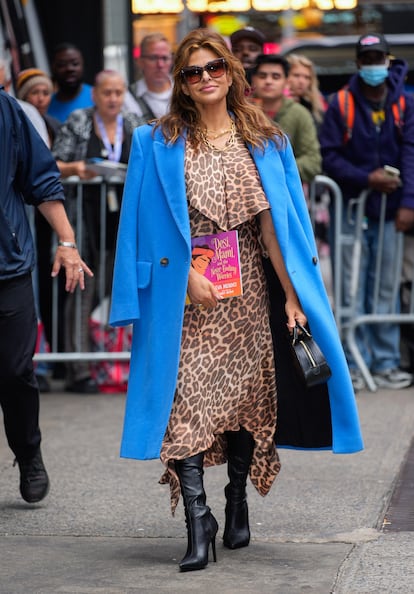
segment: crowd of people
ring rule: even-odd
[[[335,242],[334,231],[352,236],[356,233],[355,218],[349,210],[363,190],[369,190],[362,239],[362,251],[358,293],[353,315],[369,314],[375,311],[386,314],[395,311],[394,280],[398,231],[405,234],[403,277],[406,289],[406,297],[402,307],[408,308],[412,265],[411,251],[414,216],[413,188],[411,181],[412,148],[410,144],[413,97],[403,89],[409,67],[403,59],[392,57],[385,35],[375,33],[362,35],[355,49],[356,70],[345,89],[324,98],[320,90],[315,65],[306,56],[293,53],[287,56],[263,53],[265,39],[261,32],[249,27],[232,34],[231,39],[233,52],[242,62],[251,85],[251,98],[286,132],[292,145],[305,193],[309,184],[319,172],[328,175],[339,185],[343,198],[343,212],[337,229],[333,209],[319,208],[320,219],[314,222],[320,253],[333,252]],[[402,342],[399,324],[362,325],[357,332],[357,345],[377,387],[401,389],[411,386],[413,379],[412,332],[405,330],[406,341]],[[341,300],[344,308],[349,307],[354,298],[351,287],[355,264],[352,250],[343,250],[341,262],[342,290]],[[344,341],[344,346],[355,390],[364,389],[365,381]],[[387,198],[385,233],[380,242],[380,197],[385,194]],[[379,273],[374,264],[378,250],[387,245]],[[381,296],[374,306],[374,290]],[[379,288],[374,288],[378,276]]]
[[[172,511],[182,494],[188,535],[188,549],[179,565],[182,572],[205,568],[211,544],[214,556],[218,524],[206,502],[203,480],[204,467],[227,462],[229,482],[225,489],[226,503],[223,543],[232,550],[250,544],[246,490],[248,476],[260,494],[267,494],[280,468],[275,439],[277,391],[292,389],[285,351],[295,324],[310,325],[332,367],[332,379],[317,388],[316,403],[328,403],[328,422],[298,439],[284,434],[282,446],[331,448],[336,453],[356,452],[363,448],[354,392],[364,387],[363,377],[339,336],[320,270],[317,245],[308,212],[307,190],[314,177],[323,171],[338,183],[343,193],[343,232],[353,233],[349,209],[362,190],[369,189],[363,245],[361,278],[356,313],[370,313],[374,280],[372,263],[379,243],[379,195],[387,194],[386,259],[380,274],[382,314],[393,308],[389,294],[398,231],[411,234],[414,224],[414,187],[410,184],[414,149],[408,140],[414,120],[414,98],[404,91],[405,61],[393,58],[384,35],[363,34],[356,47],[356,72],[345,89],[326,99],[319,89],[315,66],[305,55],[284,56],[264,53],[266,36],[250,26],[233,33],[228,42],[207,28],[189,32],[174,51],[168,38],[157,32],[143,38],[137,65],[142,76],[130,85],[120,73],[110,69],[97,73],[93,85],[84,82],[83,55],[72,43],[59,44],[51,56],[51,76],[34,67],[20,72],[15,83],[18,106],[2,89],[0,106],[12,114],[11,124],[0,119],[0,135],[17,139],[18,188],[10,184],[11,173],[0,166],[2,193],[36,206],[31,242],[26,209],[18,212],[22,246],[9,250],[6,268],[0,268],[0,305],[26,310],[21,323],[32,329],[23,368],[1,338],[0,393],[8,441],[19,465],[21,494],[27,502],[41,501],[50,487],[40,452],[38,417],[39,388],[49,389],[41,366],[33,367],[37,319],[44,322],[46,336],[50,335],[52,230],[59,236],[52,277],[65,267],[63,349],[74,351],[75,285],[82,290],[80,350],[91,351],[88,321],[96,301],[102,231],[98,219],[96,186],[85,186],[82,245],[76,245],[77,210],[73,192],[60,183],[71,175],[87,181],[96,176],[87,161],[96,157],[129,166],[124,191],[108,185],[105,254],[112,326],[133,325],[134,331],[121,456],[143,459],[160,457],[165,467],[160,481],[170,485]],[[220,234],[237,229],[244,295],[226,300],[205,276],[191,266],[191,237]],[[396,323],[361,329],[358,335],[361,350],[378,387],[404,389],[413,383],[412,369],[401,369],[400,330]],[[66,364],[66,390],[89,395],[100,391],[87,360]],[[343,256],[344,303],[349,302],[352,260],[346,250]],[[16,393],[28,401],[25,427],[16,415]],[[8,92],[11,78],[6,63],[0,62],[0,81]],[[0,307],[1,337],[14,332]],[[352,106],[353,122],[343,110],[343,93]],[[30,276],[37,260],[34,295]],[[22,295],[13,303],[17,289]]]
[[[380,34],[367,34],[360,37],[356,47],[356,61],[357,71],[351,78],[346,88],[338,91],[330,100],[319,131],[323,171],[338,183],[341,189],[343,213],[339,232],[352,235],[355,231],[355,200],[365,188],[369,190],[365,208],[364,229],[362,235],[360,272],[356,303],[354,307],[355,315],[370,314],[376,306],[376,313],[390,313],[395,309],[394,273],[397,260],[397,232],[410,233],[414,223],[414,187],[411,182],[411,166],[414,156],[411,127],[414,123],[414,97],[403,89],[409,66],[403,59],[392,57],[386,38]],[[411,385],[413,380],[412,369],[401,369],[400,327],[397,323],[362,325],[358,330],[357,341],[359,350],[378,387],[402,389]],[[352,292],[351,281],[353,270],[352,250],[343,250],[341,263],[344,305],[350,305]],[[355,390],[364,388],[364,380],[351,355],[346,348]],[[380,224],[382,195],[386,195],[384,228]],[[375,264],[378,250],[382,250],[381,269],[377,270]],[[374,292],[378,283],[378,302],[374,304]]]

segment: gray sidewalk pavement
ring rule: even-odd
[[[217,563],[210,562],[206,570],[180,574],[176,564],[185,553],[186,541],[182,505],[177,509],[176,518],[170,515],[168,487],[157,483],[163,469],[159,461],[139,461],[119,459],[119,450],[124,402],[124,395],[83,396],[63,393],[56,382],[54,392],[41,396],[41,423],[43,435],[43,455],[51,480],[51,491],[43,502],[32,506],[21,501],[18,490],[18,470],[5,441],[4,430],[0,432],[0,594],[112,594],[201,592],[283,594],[313,594],[414,593],[414,532],[382,532],[381,523],[395,482],[414,433],[414,388],[398,391],[360,392],[358,399],[366,449],[361,453],[350,455],[334,455],[329,452],[307,452],[280,450],[282,470],[269,495],[262,499],[249,484],[249,503],[252,540],[250,547],[236,551],[225,550],[217,541]],[[226,468],[222,466],[205,470],[206,488],[209,503],[220,524],[220,538],[224,522],[224,486],[226,482]]]

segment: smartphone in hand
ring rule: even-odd
[[[389,165],[385,165],[383,168],[385,172],[389,175],[393,177],[400,177],[400,170],[397,168]]]

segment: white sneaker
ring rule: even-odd
[[[353,387],[355,392],[362,390],[366,387],[365,381],[359,369],[350,369],[350,374]]]
[[[380,372],[373,373],[373,378],[378,388],[403,389],[409,387],[413,382],[413,375],[398,368],[394,368]]]

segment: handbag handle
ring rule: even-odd
[[[308,330],[303,326],[297,322],[293,330],[292,344],[294,345],[300,340],[299,335],[300,337],[300,333],[303,333],[305,339],[309,339],[313,337],[312,336]]]

